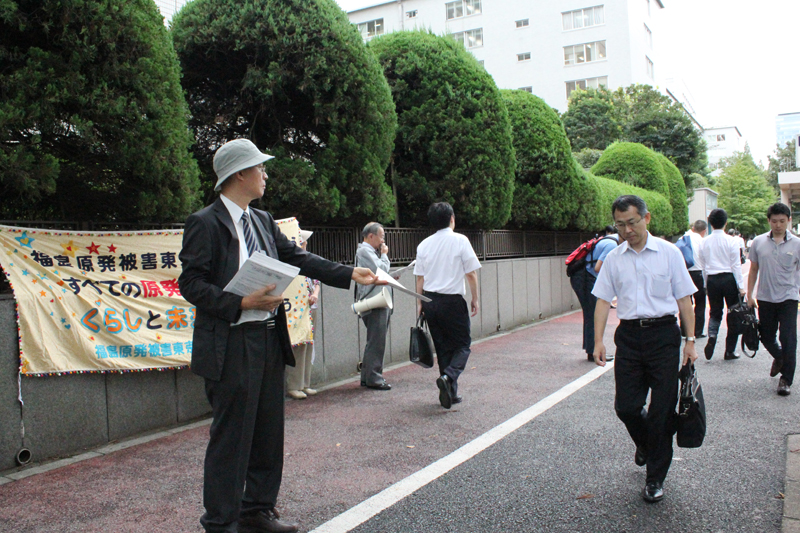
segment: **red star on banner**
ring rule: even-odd
[[[92,242],[91,246],[87,247],[90,253],[94,253],[99,255],[99,245],[97,245]]]
[[[108,247],[109,252],[114,253],[116,252],[116,248],[113,244],[109,246]]]

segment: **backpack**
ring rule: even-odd
[[[611,239],[610,235],[591,239],[583,243],[568,256],[565,261],[567,276],[570,278],[587,266],[588,262],[586,259],[589,254],[592,254],[598,242],[604,239]],[[593,263],[597,261],[593,259]]]
[[[693,254],[693,250],[691,244],[691,237],[688,235],[683,235],[675,244],[681,252],[684,258],[685,264],[687,268],[693,267],[695,263]]]

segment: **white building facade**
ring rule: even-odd
[[[612,89],[638,83],[656,86],[658,61],[654,46],[657,42],[658,14],[664,7],[661,0],[553,0],[542,2],[527,0],[395,0],[376,2],[372,6],[349,11],[348,16],[367,40],[381,34],[404,30],[429,29],[435,34],[450,35],[463,41],[466,47],[493,77],[499,88],[526,89],[544,99],[547,104],[562,111],[566,111],[569,91],[576,89],[604,85]]]
[[[737,127],[732,126],[730,127],[708,128],[704,129],[704,134],[708,147],[707,152],[709,165],[715,165],[724,157],[730,157],[735,152],[740,152],[744,150],[745,142]]]

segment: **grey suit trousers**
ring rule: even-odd
[[[390,309],[386,308],[374,309],[368,314],[361,317],[367,330],[367,339],[362,362],[361,377],[361,381],[369,385],[378,385],[383,383],[386,379],[382,376],[384,361],[384,356]]]

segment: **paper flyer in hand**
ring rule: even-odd
[[[389,286],[400,291],[411,295],[425,302],[430,302],[431,299],[423,295],[418,293],[414,290],[409,289],[405,287],[393,278],[390,274],[383,270],[379,268],[376,273],[377,278],[382,281],[386,281]]]
[[[247,296],[268,285],[275,284],[276,288],[268,294],[273,295],[279,295],[283,293],[292,281],[300,272],[299,268],[269,257],[264,252],[259,252],[250,257],[242,266],[234,277],[226,286],[224,290],[240,296]]]

